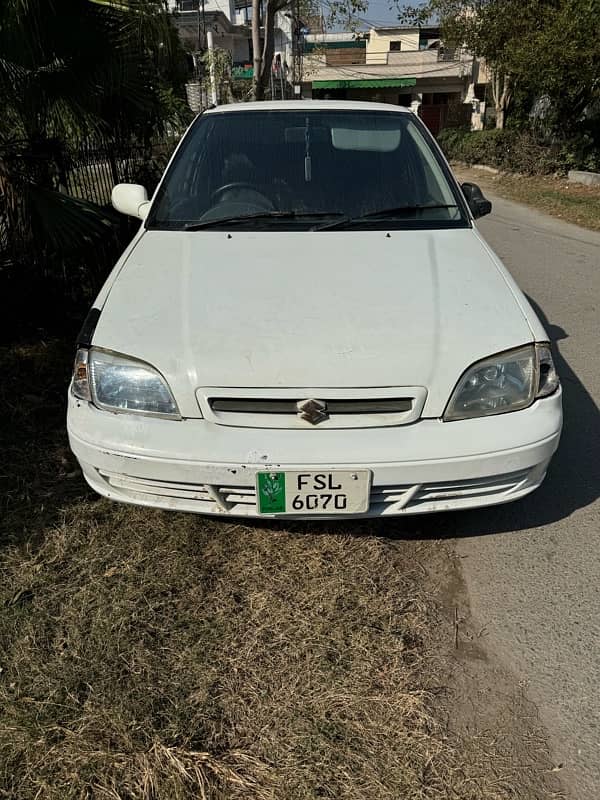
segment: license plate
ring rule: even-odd
[[[363,513],[368,510],[371,475],[370,470],[336,470],[319,472],[299,471],[267,471],[257,473],[256,483],[258,512],[262,514],[335,515]]]

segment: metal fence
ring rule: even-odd
[[[175,143],[175,139],[145,146],[135,143],[91,142],[65,154],[59,179],[62,189],[66,194],[101,205],[109,204],[112,189],[117,183],[142,182],[151,192],[160,177]]]

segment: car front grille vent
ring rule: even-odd
[[[378,399],[329,399],[325,400],[328,415],[384,414],[404,413],[411,410],[413,405],[413,398],[380,398]],[[212,410],[219,413],[258,414],[267,414],[298,415],[298,406],[296,400],[280,399],[227,398],[220,398],[209,398],[209,403]]]

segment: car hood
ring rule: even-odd
[[[183,232],[149,231],[142,234],[114,280],[98,322],[92,343],[151,362],[169,380],[183,416],[199,416],[194,391],[199,387],[261,387],[338,388],[424,386],[428,392],[424,415],[440,416],[460,375],[473,361],[533,340],[533,333],[523,309],[528,304],[474,229],[456,230],[371,232]]]

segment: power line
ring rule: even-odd
[[[389,70],[385,72],[378,71],[374,72],[367,69],[356,69],[357,65],[352,69],[346,66],[339,66],[325,66],[321,69],[329,69],[342,74],[344,77],[353,78],[384,78],[389,76]],[[445,71],[451,62],[445,62],[445,65],[439,66],[433,69],[419,71],[419,78],[424,78],[437,75],[437,74]],[[398,72],[402,71],[402,64],[386,65],[380,66],[394,67],[398,67]],[[457,77],[455,76],[446,76],[449,77]]]
[[[360,17],[356,16],[357,20],[373,27],[377,27],[379,25],[382,27],[404,27],[402,26],[393,25],[391,20],[387,19],[379,19],[368,17]],[[323,16],[326,16],[323,12],[324,8],[331,10],[334,9],[330,0],[321,0],[319,7]]]

